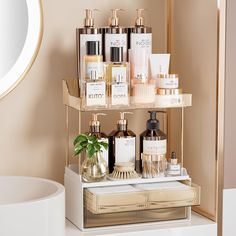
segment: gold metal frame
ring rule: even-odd
[[[215,215],[212,215],[200,208],[193,209],[200,214],[218,223],[218,234],[221,235],[222,227],[222,201],[223,187],[223,183],[224,145],[224,107],[225,69],[225,38],[226,10],[227,0],[216,0],[218,8],[217,21],[217,79],[217,95],[216,99],[217,103],[216,112],[217,110],[216,133],[216,171],[215,175],[216,183],[215,196],[216,200],[215,209]],[[172,8],[173,0],[168,0],[167,3],[167,52],[171,53],[172,15]],[[183,141],[181,138],[181,149],[183,149]],[[182,111],[182,117],[183,115],[183,109]],[[181,155],[181,159],[183,158]],[[183,126],[182,129],[183,132]]]
[[[13,91],[16,86],[23,80],[31,68],[36,58],[40,48],[42,40],[43,34],[43,4],[42,0],[38,0],[38,1],[40,8],[40,31],[38,39],[37,46],[31,59],[28,65],[22,74],[18,79],[10,88],[0,95],[0,99],[1,99],[11,92],[12,91]]]

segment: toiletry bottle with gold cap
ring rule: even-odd
[[[110,62],[106,65],[106,80],[109,85],[109,102],[110,106],[128,106],[129,104],[130,87],[129,68],[129,63],[123,61],[123,47],[112,47],[110,48],[111,52],[111,58]]]
[[[110,57],[111,47],[122,47],[123,49],[123,61],[126,62],[127,60],[127,52],[128,32],[128,28],[121,27],[119,24],[118,11],[120,11],[123,9],[111,9],[111,16],[109,19],[109,27],[107,27],[104,29],[105,33],[104,35],[105,39],[104,41],[105,45],[104,47],[105,51],[105,61],[108,62],[110,61]]]
[[[143,154],[155,155],[160,161],[162,160],[166,160],[167,144],[167,138],[166,134],[162,132],[159,128],[160,126],[159,122],[156,118],[156,111],[149,111],[150,115],[150,118],[151,119],[147,120],[147,128],[140,136],[140,154],[145,153]],[[141,167],[141,162],[140,165]]]
[[[128,122],[125,118],[125,114],[134,114],[130,112],[120,112],[120,118],[117,122],[117,130],[112,131],[110,135],[109,136],[109,170],[110,174],[113,170],[113,168],[115,163],[126,162],[131,162],[135,164],[136,148],[136,137],[135,133],[130,130],[128,130]]]
[[[108,137],[105,133],[101,132],[101,124],[99,120],[98,121],[98,116],[104,116],[107,114],[101,113],[94,113],[96,114],[92,114],[92,119],[89,124],[90,128],[90,131],[86,134],[97,137],[99,141],[108,143]],[[108,155],[109,151],[103,148],[102,149],[102,155],[108,166]]]
[[[142,12],[146,9],[136,9],[137,13],[137,16],[135,20],[135,26],[130,29],[130,49],[134,49],[135,50],[138,48],[146,48],[148,51],[149,56],[152,52],[152,28],[150,27],[145,26],[144,18],[142,14]]]
[[[92,15],[93,11],[97,9],[91,10],[93,9],[85,9],[86,16],[84,20],[84,27],[82,28],[77,28],[76,33],[77,53],[77,77],[80,78],[82,77],[82,67],[83,59],[86,54],[86,42],[89,41],[99,41],[99,49],[101,53],[102,51],[102,30],[103,29],[94,27],[94,19]]]
[[[103,59],[103,58],[100,52],[99,41],[87,41],[86,44],[86,54],[83,59],[83,77],[81,91],[83,104],[84,106],[93,107],[106,107],[107,105],[107,87],[104,74]]]

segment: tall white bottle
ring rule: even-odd
[[[109,19],[109,27],[108,27],[104,29],[105,33],[105,60],[106,62],[110,62],[110,57],[111,47],[122,47],[123,49],[123,61],[126,62],[127,60],[127,51],[128,45],[127,47],[128,37],[128,28],[126,28],[119,26],[119,19],[116,12],[121,11],[121,9],[111,9],[111,16]]]
[[[143,15],[142,17],[142,11],[143,13],[144,9],[136,9],[137,13],[137,16],[135,20],[135,26],[130,29],[130,49],[135,51],[137,49],[143,48],[147,49],[147,53],[150,55],[152,52],[152,28],[150,27],[145,26],[144,19]]]
[[[103,29],[94,27],[94,19],[92,15],[93,10],[89,9],[85,9],[86,16],[84,20],[84,26],[85,27],[76,29],[76,33],[77,53],[77,77],[80,78],[80,84],[83,80],[83,76],[82,72],[83,66],[83,59],[86,54],[86,45],[87,41],[99,41],[99,51],[102,52],[102,30]]]

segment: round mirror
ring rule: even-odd
[[[0,74],[0,98],[7,94],[16,87],[16,86],[23,78],[29,70],[33,63],[37,55],[42,38],[42,4],[40,0],[1,0],[0,3]]]

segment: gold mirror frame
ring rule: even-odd
[[[38,28],[36,29],[37,33],[37,41],[34,46],[32,55],[30,57],[26,64],[28,64],[23,68],[21,68],[21,70],[17,68],[17,72],[20,72],[18,76],[16,72],[16,77],[11,80],[9,87],[8,84],[6,86],[2,86],[3,87],[0,91],[0,99],[4,97],[12,91],[25,77],[29,71],[33,64],[36,58],[39,51],[42,40],[43,32],[43,5],[42,0],[26,0],[27,8],[28,8],[29,20],[35,19],[33,16],[36,10],[40,19],[37,19],[38,24]],[[7,76],[11,70],[14,69],[17,64],[20,64],[20,61],[18,61],[19,58],[24,55],[21,54],[26,52],[23,49],[16,62],[12,67],[8,73],[2,78],[1,79],[3,84],[8,78]],[[26,41],[24,46],[25,48],[26,46]],[[30,43],[32,42],[30,39],[28,42],[30,41]],[[29,31],[31,32],[29,33],[35,33],[33,32]],[[27,36],[28,38],[28,34],[27,32]],[[14,77],[13,75],[11,78]],[[14,71],[11,72],[14,73]],[[6,89],[4,88],[7,87]],[[1,87],[1,83],[0,86]]]

